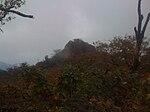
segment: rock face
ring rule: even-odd
[[[74,39],[73,41],[69,41],[65,46],[63,50],[65,52],[67,52],[75,54],[79,54],[89,52],[95,52],[96,51],[95,47],[88,43],[83,41],[84,40],[78,39]]]

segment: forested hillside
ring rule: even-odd
[[[84,40],[77,39],[70,41],[65,45],[64,49],[58,51],[51,57],[45,56],[45,60],[40,62],[33,66],[29,66],[28,64],[24,63],[19,67],[14,67],[8,71],[9,75],[1,78],[2,82],[0,92],[1,106],[0,108],[22,112],[36,111],[37,112],[111,112],[148,112],[150,108],[149,109],[150,99],[150,84],[149,80],[150,76],[150,69],[149,64],[150,60],[149,56],[150,51],[149,43],[146,39],[142,46],[142,54],[140,58],[140,66],[137,72],[133,72],[131,71],[133,60],[133,53],[135,45],[135,40],[134,36],[128,36],[124,38],[122,37],[116,37],[109,42],[105,43],[98,41],[91,45],[83,41]]]

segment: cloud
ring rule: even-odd
[[[10,22],[3,26],[4,34],[1,33],[0,44],[0,50],[1,54],[0,57],[0,61],[3,61],[12,64],[23,62],[27,62],[32,64],[37,62],[37,60],[42,60],[45,55],[51,55],[54,49],[62,49],[67,42],[71,39],[76,38],[80,38],[87,41],[91,43],[98,40],[108,40],[115,36],[123,36],[127,33],[129,34],[133,34],[133,28],[137,22],[137,17],[136,10],[137,0],[111,0],[113,1],[107,0],[43,0],[41,3],[41,0],[27,0],[26,5],[19,9],[26,13],[32,14],[35,16],[35,20],[23,18],[16,15],[16,19]],[[146,0],[142,2],[144,7],[143,10],[144,14],[150,9],[148,4],[150,0]],[[146,32],[149,32],[150,28],[149,26]],[[148,37],[150,34],[147,33]]]

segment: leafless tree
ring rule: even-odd
[[[145,32],[150,19],[150,11],[148,14],[144,24],[143,23],[144,16],[142,15],[141,10],[141,1],[143,0],[138,0],[138,9],[137,7],[138,15],[138,26],[136,27],[134,27],[135,34],[136,40],[136,46],[135,53],[134,57],[133,62],[132,70],[135,71],[139,68],[140,63],[140,59],[141,53],[140,54],[141,48],[141,46],[143,42],[143,40],[145,36]]]

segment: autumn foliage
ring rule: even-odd
[[[133,72],[130,70],[133,60],[133,53],[135,46],[135,38],[131,36],[124,37],[126,38],[119,37],[115,37],[112,41],[105,43],[99,41],[95,42],[93,46],[81,40],[76,40],[71,42],[73,49],[66,47],[55,54],[51,58],[45,57],[45,60],[40,62],[33,66],[29,66],[28,64],[24,63],[18,67],[13,68],[8,71],[7,75],[1,75],[0,96],[0,111],[29,112],[95,112],[149,112],[150,96],[150,84],[149,80],[150,70],[149,66],[145,67],[150,61],[149,56],[149,44],[146,39],[141,52],[142,54],[140,58],[141,60],[140,70]],[[80,51],[76,50],[76,43],[78,50],[80,47]]]

